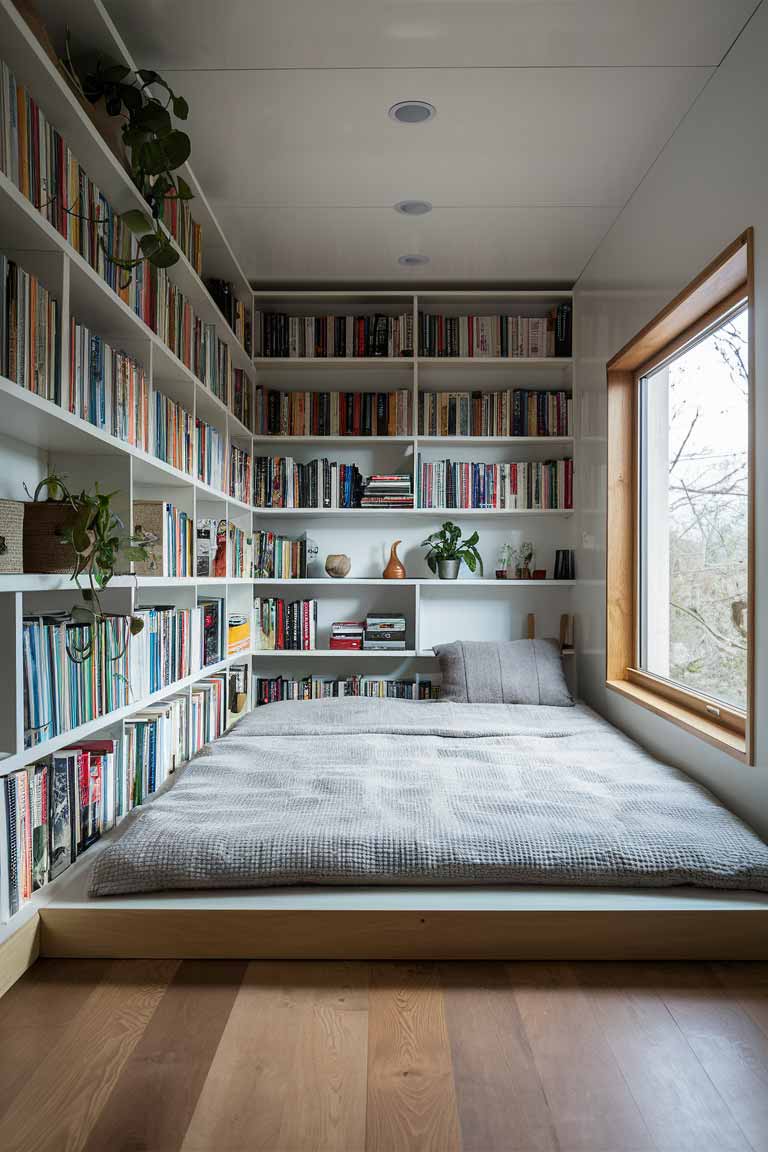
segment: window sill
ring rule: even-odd
[[[692,710],[673,702],[650,690],[625,680],[606,680],[606,687],[676,725],[744,763],[749,763],[746,738],[725,728],[721,725],[707,719]]]

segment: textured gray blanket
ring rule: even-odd
[[[97,859],[91,886],[92,895],[182,889],[314,884],[509,884],[659,886],[683,884],[768,891],[768,845],[685,774],[660,763],[585,707],[570,708],[355,699],[273,704],[259,709],[190,764],[174,786],[136,812],[124,834]]]

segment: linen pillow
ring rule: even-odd
[[[559,706],[573,706],[573,700],[566,683],[558,644],[555,640],[539,639],[524,639],[507,642],[469,642],[459,641],[435,647],[442,677],[440,699],[453,702],[482,703],[529,704]]]

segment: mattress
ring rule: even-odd
[[[172,788],[152,799],[127,820],[125,830],[97,859],[89,891],[95,896],[154,891],[319,884],[390,885],[514,884],[663,887],[676,885],[768,891],[768,845],[703,787],[655,758],[586,707],[464,704],[352,698],[270,704],[256,710],[189,764]]]

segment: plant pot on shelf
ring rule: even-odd
[[[23,573],[23,538],[24,506],[23,502],[11,500],[0,500],[0,574]]]
[[[23,571],[30,573],[72,574],[75,560],[72,544],[62,539],[65,529],[73,527],[78,514],[69,502],[57,501],[36,501],[24,504],[23,545]]]
[[[456,580],[458,577],[461,561],[457,559],[444,559],[437,562],[438,576],[440,580]]]

